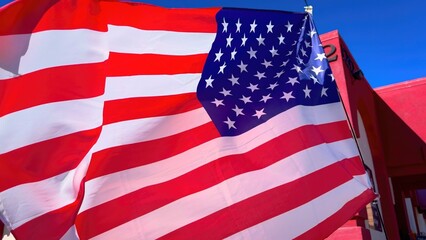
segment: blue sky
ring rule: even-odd
[[[418,0],[405,1],[399,0],[390,1],[378,0],[347,0],[343,1],[331,0],[308,0],[308,3],[314,6],[314,20],[319,33],[325,33],[337,29],[345,41],[363,72],[372,87],[378,87],[422,77],[426,77],[426,0]],[[305,4],[303,0],[262,1],[248,0],[181,0],[177,1],[167,0],[146,0],[145,2],[166,7],[210,7],[217,6],[270,9],[302,12]],[[0,5],[4,5],[11,0],[0,0]]]

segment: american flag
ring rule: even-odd
[[[304,13],[234,9],[169,9],[142,4],[107,1],[39,1],[21,0],[0,8],[0,220],[20,239],[323,239],[340,226],[374,197],[349,130],[333,77],[310,16]]]

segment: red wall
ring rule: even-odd
[[[351,123],[354,128],[355,132],[359,137],[357,113],[359,111],[363,119],[374,163],[378,191],[380,195],[380,200],[383,212],[382,213],[389,240],[395,240],[399,239],[398,228],[392,198],[385,159],[385,152],[380,133],[378,111],[376,107],[376,94],[363,76],[359,68],[346,45],[336,30],[332,32],[321,35],[321,40],[327,55],[335,78]],[[356,238],[340,238],[336,237],[335,239],[369,239],[364,233],[360,235],[360,233],[366,230],[359,229],[365,226],[361,223],[356,227],[351,228],[346,226],[341,227],[334,235],[339,233],[352,234],[358,234]]]

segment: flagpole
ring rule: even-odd
[[[381,224],[382,225],[385,236],[385,239],[388,240],[388,238],[386,228],[384,224],[381,212],[379,207],[378,204],[378,200],[374,199],[376,200],[373,200],[372,204],[373,204],[377,205],[377,210]]]
[[[304,0],[305,4],[304,10],[306,10],[304,11],[310,14],[313,15],[313,6],[308,4],[307,0]]]
[[[339,88],[337,86],[337,90],[340,102],[342,103],[343,109],[345,113],[352,136],[355,141],[360,157],[364,166],[366,166],[364,159],[362,155],[358,141],[353,127],[350,121],[349,120],[349,116],[346,108],[344,104],[343,105],[343,100],[341,96]],[[310,13],[312,16],[313,10],[313,6],[308,4],[307,0],[304,0],[306,6],[304,7],[305,11],[306,12]],[[315,24],[314,19],[312,17],[312,20],[315,26]]]
[[[336,86],[340,102],[341,102],[348,124],[350,130],[353,138],[355,142],[360,158],[363,164],[364,168],[366,172],[368,167],[365,163],[364,158],[361,151],[360,145],[356,136],[355,131],[351,123],[351,121],[349,121],[349,115],[345,106],[343,102],[342,96],[341,96],[339,88]],[[387,233],[386,228],[383,221],[382,216],[378,202],[377,198],[371,203],[377,205],[377,210],[379,215],[379,219],[383,228],[384,233],[385,235],[385,239],[388,240],[388,236]],[[305,11],[311,15],[313,14],[313,6],[308,4],[307,0],[304,0],[306,6],[304,7]],[[379,196],[379,194],[375,192],[376,195]],[[312,21],[314,21],[313,19],[312,17]]]

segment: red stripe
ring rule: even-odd
[[[108,124],[125,120],[172,115],[182,113],[202,107],[195,93],[187,93],[187,94],[153,97],[145,97],[122,99],[109,101],[105,102],[104,109],[104,124]]]
[[[173,56],[149,54],[131,54],[115,53],[111,52],[109,56],[107,72],[107,76],[121,76],[144,75],[172,74],[195,73],[201,73],[203,69],[207,54],[202,54],[183,56]]]
[[[11,79],[0,81],[0,117],[10,113],[43,104],[60,101],[88,98],[98,96],[104,94],[105,76],[105,63],[97,63],[95,64],[84,64],[50,68],[30,73]]]
[[[220,9],[218,8],[200,9],[169,9],[146,4],[136,3],[130,3],[102,2],[102,10],[108,17],[108,23],[115,25],[131,26],[142,29],[151,30],[167,30],[185,32],[216,32],[216,26],[215,15]]]
[[[0,9],[0,22],[2,23],[0,27],[0,35],[22,34],[47,30],[56,30],[86,28],[102,31],[107,31],[106,21],[111,24],[118,25],[131,26],[142,29],[153,30],[166,30],[188,32],[216,32],[216,26],[215,15],[220,10],[219,8],[199,9],[168,9],[145,4],[135,3],[123,3],[112,1],[95,1],[89,0],[69,1],[47,0],[18,0]]]
[[[298,207],[352,179],[352,175],[346,172],[341,169],[340,163],[336,163],[291,182],[261,193],[223,209],[199,220],[191,223],[164,236],[158,239],[222,239],[229,236]],[[299,219],[294,219],[294,221],[303,221],[303,218]],[[344,161],[353,161],[351,159]],[[332,175],[332,179],[328,178]]]
[[[90,168],[86,176],[87,181],[108,174],[148,164],[171,157],[218,137],[220,137],[213,123],[208,123],[184,132],[164,138],[143,142],[114,147],[99,151],[93,154]],[[314,146],[309,144],[311,142],[315,144],[321,143],[322,141],[331,142],[341,139],[351,138],[351,134],[347,129],[347,124],[345,120],[340,122],[320,125],[316,127],[312,125],[306,127],[312,132],[307,132],[300,130],[299,134],[294,134],[295,130],[284,135],[282,137],[289,135],[288,139],[295,136],[302,141],[294,143],[298,152],[305,147]],[[312,135],[321,136],[321,139],[313,138]],[[282,145],[284,146],[288,145],[288,142],[283,142]],[[279,145],[277,148],[282,149]]]
[[[98,1],[87,0],[71,1],[45,0],[18,0],[0,9],[0,35],[22,34],[42,31],[45,30],[54,30],[73,29],[84,28],[102,31],[107,31],[107,26],[105,22],[101,22],[101,16],[100,5]]]
[[[338,131],[330,131],[330,129],[339,128],[343,126],[347,128],[346,122],[340,122],[333,124],[326,124],[318,126],[305,126],[287,133],[244,154],[226,156],[205,165],[195,170],[181,176],[170,181],[144,188],[103,204],[79,214],[76,221],[76,225],[80,234],[85,238],[90,238],[147,213],[185,196],[202,190],[208,188],[225,180],[243,173],[260,169],[268,166],[282,159],[308,147],[317,145],[325,141],[330,142],[343,139],[350,137],[349,133]],[[167,145],[157,145],[161,148],[173,147]],[[317,134],[312,133],[327,133],[327,137]],[[128,159],[120,154],[116,154],[122,159]],[[341,171],[341,166],[339,163],[340,171],[347,174],[347,171]],[[103,160],[100,162],[113,162]],[[118,212],[126,212],[126,214],[121,214]],[[175,143],[181,144],[181,141]]]
[[[92,159],[90,168],[86,176],[87,181],[104,175],[144,165],[168,158],[215,138],[220,137],[213,123],[209,123],[175,135],[160,139],[110,148],[94,153]],[[351,134],[347,128],[346,121],[336,122],[336,123],[320,125],[320,127],[310,126],[310,132],[306,133],[302,131],[300,135],[295,136],[302,139],[301,146],[309,146],[303,144],[311,142],[312,135],[321,136],[323,141],[330,142],[336,141],[336,139],[343,139],[350,138]],[[289,144],[283,141],[282,146]],[[317,140],[315,143],[322,141]],[[278,145],[278,149],[282,148]]]
[[[86,175],[87,181],[104,175],[124,170],[135,167],[141,166],[171,157],[194,147],[215,138],[219,137],[219,134],[212,122],[200,126],[184,132],[164,138],[145,142],[132,144],[110,148],[94,153],[92,158],[90,167]]]
[[[365,174],[365,169],[362,163],[362,161],[360,157],[358,156],[351,159],[354,159],[351,161],[345,161],[341,163],[341,166],[343,170],[354,175],[361,175]]]
[[[75,168],[98,139],[101,128],[91,129],[56,138],[26,146],[0,155],[0,176],[2,176],[0,183],[0,192],[17,185],[41,180],[52,177]]]
[[[82,181],[76,200],[72,203],[63,207],[47,213],[27,222],[14,230],[12,232],[16,239],[60,239],[74,224],[75,218],[82,201],[83,197],[84,189],[83,190],[84,185]],[[43,202],[39,202],[38,204],[43,204]],[[58,193],[58,195],[62,193]]]
[[[374,193],[369,189],[368,189],[358,196],[348,202],[337,212],[314,227],[296,238],[294,239],[301,240],[311,240],[314,235],[316,239],[324,239],[330,235],[345,223],[349,219],[356,213],[365,208],[365,205],[371,202],[375,197]]]

